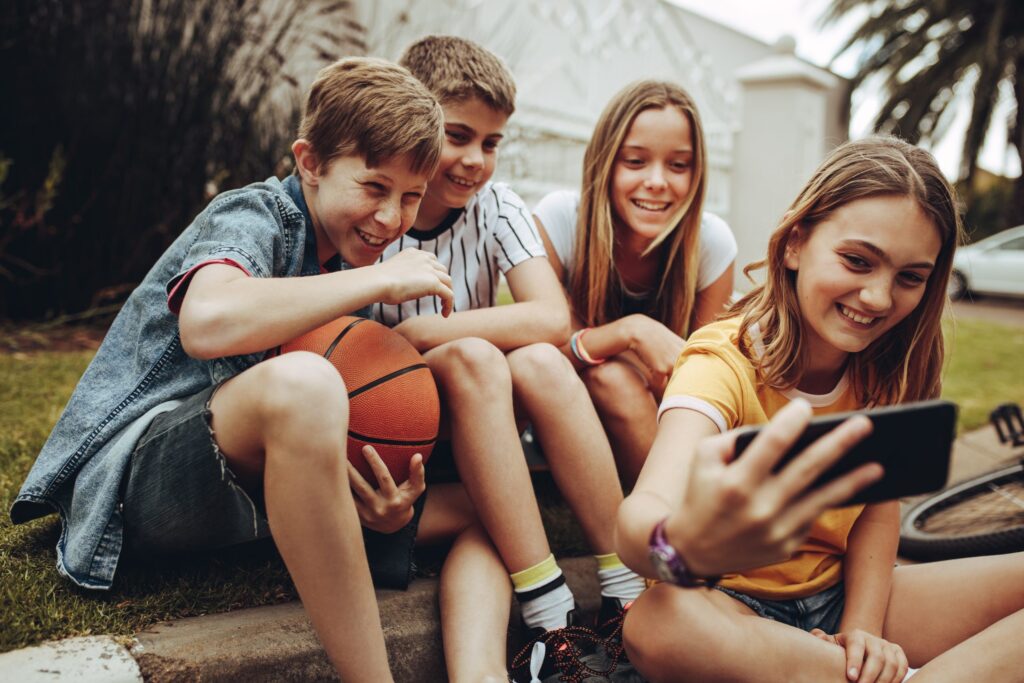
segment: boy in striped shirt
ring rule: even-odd
[[[554,479],[576,515],[598,561],[603,617],[616,617],[643,588],[643,581],[623,565],[613,550],[613,528],[622,493],[612,454],[584,385],[558,348],[569,338],[569,308],[524,201],[505,184],[491,182],[505,125],[514,110],[515,87],[510,73],[497,57],[473,42],[449,36],[428,36],[411,45],[400,60],[441,102],[445,115],[445,140],[441,164],[430,181],[413,227],[382,254],[382,261],[410,247],[431,252],[449,269],[455,295],[453,314],[443,319],[430,296],[396,305],[375,305],[374,316],[401,333],[423,353],[437,380],[443,403],[442,438],[449,438],[455,467],[495,548],[484,543],[456,545],[442,575],[442,612],[448,595],[478,590],[487,604],[506,601],[510,574],[525,624],[549,651],[539,679],[571,672],[577,659],[553,656],[575,646],[564,629],[573,625],[575,601],[548,546],[519,438],[519,427],[529,421],[547,456]],[[457,670],[457,662],[448,662],[451,680],[504,680],[506,614],[444,633],[445,644],[479,648],[487,670]],[[507,278],[515,303],[495,308],[499,273]],[[568,434],[557,425],[593,425]],[[485,567],[488,581],[478,579]]]

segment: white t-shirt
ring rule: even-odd
[[[531,214],[520,197],[505,184],[488,182],[462,210],[453,210],[441,224],[428,231],[412,229],[385,249],[379,261],[390,258],[404,249],[415,248],[434,253],[448,270],[453,282],[454,312],[495,306],[500,273],[505,273],[524,261],[536,257],[547,257]],[[440,313],[440,302],[434,295],[396,305],[379,303],[372,306],[373,318],[389,326],[393,326],[410,317],[422,314]]]
[[[565,283],[568,287],[568,278],[574,259],[577,220],[580,197],[577,192],[561,190],[548,194],[538,203],[533,212],[545,228],[563,268]],[[705,211],[700,224],[698,270],[696,287],[699,292],[714,283],[735,259],[738,251],[735,239],[727,223],[720,217]]]

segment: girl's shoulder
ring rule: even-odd
[[[717,215],[706,211],[702,213],[700,225],[700,237],[702,242],[708,242],[715,245],[729,245],[736,246],[735,238],[727,222]]]
[[[556,190],[545,195],[534,208],[534,213],[545,223],[565,220],[570,216],[574,224],[579,207],[580,197],[578,191],[566,190]]]
[[[711,354],[727,360],[732,364],[745,369],[751,365],[750,361],[741,350],[738,337],[741,317],[735,316],[718,320],[707,324],[692,333],[687,339],[683,355],[694,354]]]

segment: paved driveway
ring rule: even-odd
[[[1004,324],[1024,327],[1024,298],[981,297],[976,300],[965,300],[953,302],[952,307],[953,315],[960,319],[977,319]]]

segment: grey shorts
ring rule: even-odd
[[[742,602],[760,616],[807,631],[818,628],[829,634],[837,634],[845,603],[844,583],[840,583],[814,595],[788,600],[772,600],[756,598],[724,587],[716,586],[716,589]]]
[[[122,496],[126,551],[133,554],[178,554],[216,549],[268,537],[270,533],[262,500],[251,496],[240,486],[214,440],[209,403],[216,387],[211,387],[185,400],[173,410],[158,415],[140,438],[133,453]],[[404,528],[392,534],[382,534],[363,528],[364,542],[374,583],[379,587],[406,588],[414,572],[413,547],[426,493],[416,502],[413,520]]]

